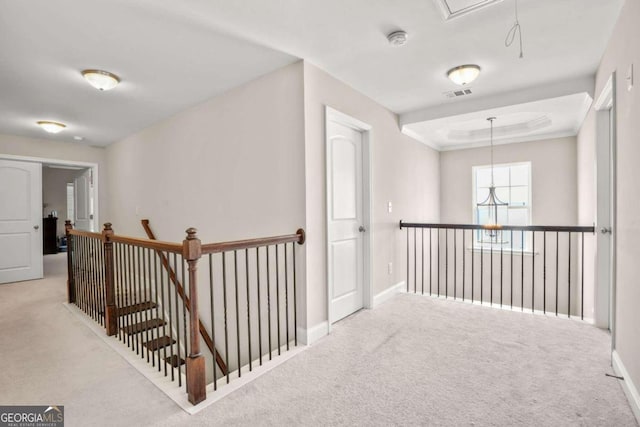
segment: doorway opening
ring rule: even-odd
[[[0,182],[0,205],[5,206],[0,211],[0,257],[3,261],[0,265],[0,283],[7,283],[38,279],[59,273],[54,266],[60,262],[45,262],[44,256],[63,257],[66,250],[66,243],[64,225],[66,219],[70,219],[75,227],[88,231],[95,231],[98,223],[98,165],[94,163],[5,155],[0,155],[0,173],[4,177]]]

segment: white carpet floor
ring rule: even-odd
[[[65,404],[66,426],[285,425],[429,425],[638,426],[617,380],[604,375],[609,372],[609,334],[585,324],[556,318],[516,313],[410,295],[400,295],[375,310],[364,310],[334,325],[333,333],[294,358],[199,413],[190,417],[97,337],[61,304],[65,301],[64,254],[45,257],[46,280],[0,285],[0,404]]]

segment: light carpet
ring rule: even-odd
[[[334,325],[333,333],[309,349],[194,416],[186,414],[114,352],[63,307],[65,288],[63,268],[49,279],[0,286],[0,333],[4,344],[0,348],[3,373],[0,377],[0,403],[64,404],[68,426],[201,425],[459,425],[638,426],[617,379],[604,376],[611,372],[608,333],[576,321],[504,311],[410,295],[399,295],[377,309],[361,311]]]

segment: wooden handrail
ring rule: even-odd
[[[154,250],[174,253],[178,254],[182,254],[183,249],[183,245],[179,243],[160,241],[153,239],[146,239],[110,234],[108,238],[110,242],[126,244]],[[107,238],[101,233],[92,232],[70,228],[69,231],[69,235],[73,235],[106,241]]]
[[[162,251],[174,253],[178,254],[182,254],[183,246],[182,244],[148,239],[135,238],[116,235],[114,234],[111,238],[112,242],[127,244],[144,248],[152,249],[158,251]]]
[[[303,229],[298,229],[296,234],[285,235],[272,237],[252,239],[243,240],[228,242],[218,243],[202,244],[202,254],[210,254],[236,250],[239,250],[286,243],[295,242],[299,244],[303,244],[305,240],[305,233]]]
[[[102,233],[91,232],[87,231],[70,228],[66,230],[68,230],[68,234],[73,235],[91,238],[102,240],[103,240],[103,236]]]
[[[157,252],[163,266],[168,273],[170,279],[173,283],[178,293],[185,303],[188,311],[190,311],[190,299],[185,293],[182,284],[180,283],[174,270],[171,266],[166,256],[161,252]],[[204,325],[200,319],[198,319],[200,333],[205,343],[211,352],[215,356],[217,364],[224,376],[227,374],[227,367],[223,359],[214,347],[214,343]],[[146,233],[150,240],[155,241],[156,237],[149,225],[149,219],[142,219],[141,222]],[[180,245],[180,251],[182,251],[182,245]]]

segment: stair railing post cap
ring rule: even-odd
[[[186,230],[187,236],[187,240],[194,240],[198,237],[196,237],[197,229],[192,227],[191,227]]]
[[[305,243],[306,239],[306,233],[304,229],[302,228],[301,228],[297,230],[296,233],[299,237],[298,244],[302,245]]]

